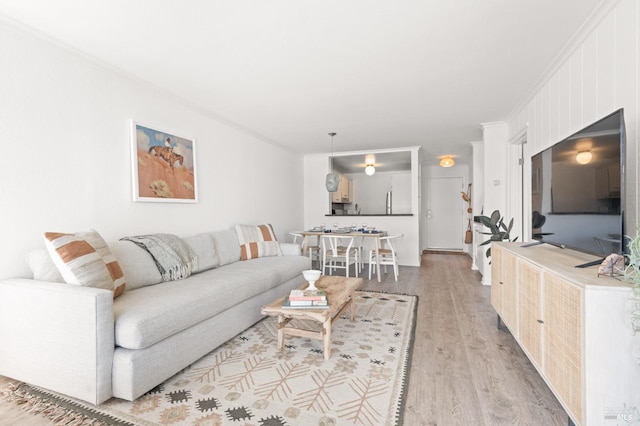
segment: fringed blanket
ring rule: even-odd
[[[149,235],[134,236],[121,238],[124,241],[130,241],[141,247],[149,252],[153,258],[164,281],[169,281],[187,278],[197,267],[197,257],[189,245],[177,236],[170,234],[153,234]]]

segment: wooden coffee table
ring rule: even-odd
[[[331,353],[331,331],[332,325],[342,314],[347,308],[351,308],[351,321],[355,320],[356,309],[355,304],[355,291],[363,282],[363,278],[352,278],[336,276],[322,276],[316,283],[316,287],[326,292],[329,303],[329,309],[308,309],[282,308],[283,296],[262,308],[261,314],[271,316],[278,316],[278,345],[281,350],[284,346],[285,335],[298,336],[322,340],[324,344],[324,358],[329,360]],[[316,321],[322,324],[322,330],[318,332],[286,325],[293,319],[303,319]],[[304,284],[300,289],[306,288],[309,284]]]

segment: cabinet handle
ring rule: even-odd
[[[544,321],[539,319],[536,321],[541,324],[544,324]]]
[[[501,285],[503,285],[503,282],[501,281],[498,283]]]

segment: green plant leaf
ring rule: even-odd
[[[491,223],[493,224],[497,224],[500,219],[501,215],[499,211],[500,210],[495,210],[491,215]]]
[[[486,227],[490,228],[492,225],[491,220],[489,217],[485,216],[479,216],[478,218],[481,223]]]

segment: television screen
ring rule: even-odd
[[[623,204],[624,150],[625,134],[623,110],[620,109],[537,154],[532,157],[531,172],[532,239],[570,248],[604,257],[612,253],[623,253]]]

